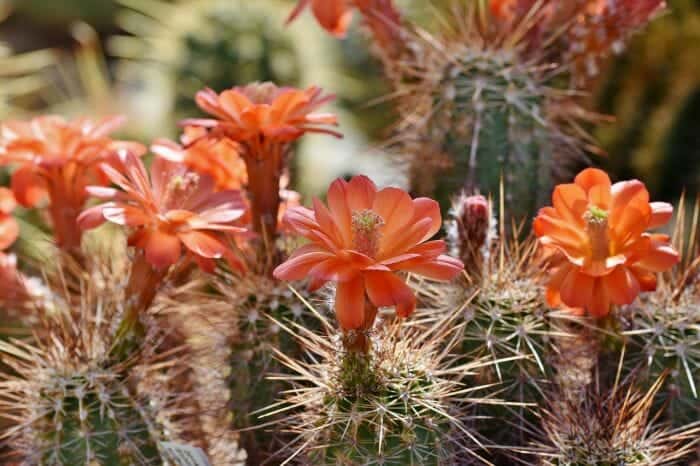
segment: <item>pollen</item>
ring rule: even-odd
[[[370,257],[375,257],[379,249],[379,245],[381,236],[380,228],[385,224],[384,219],[374,211],[367,209],[360,211],[356,211],[352,213],[352,223],[353,245],[354,249]]]

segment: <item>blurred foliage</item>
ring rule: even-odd
[[[117,9],[116,1],[112,0],[52,0],[48,2],[44,0],[4,0],[18,13],[25,16],[38,24],[53,27],[62,27],[74,21],[85,21],[96,27],[110,27],[113,23],[113,19]],[[50,3],[50,8],[46,7]]]
[[[700,59],[700,0],[669,0],[669,10],[643,33],[637,36],[623,55],[612,64],[597,96],[600,111],[616,116],[616,123],[601,127],[596,134],[609,156],[604,165],[619,178],[640,178],[646,182],[652,193],[652,197],[667,200],[677,199],[685,188],[693,196],[700,191]]]
[[[118,57],[144,65],[156,65],[165,72],[175,91],[175,107],[177,119],[199,113],[192,96],[205,86],[220,91],[226,88],[255,81],[272,81],[289,85],[298,85],[300,81],[300,64],[293,40],[283,29],[283,18],[278,12],[279,3],[273,1],[251,2],[239,0],[191,0],[167,3],[161,1],[119,0],[120,7],[116,22],[130,34],[111,37],[108,48]]]

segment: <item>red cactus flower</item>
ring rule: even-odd
[[[48,202],[48,209],[57,243],[67,249],[80,245],[80,232],[76,225],[76,217],[83,208],[88,196],[84,189],[90,184],[105,184],[107,180],[99,168],[101,163],[113,157],[116,149],[127,148],[137,153],[144,153],[144,148],[138,144],[113,140],[108,136],[122,124],[123,119],[118,117],[109,118],[96,122],[84,119],[68,122],[59,117],[45,116],[26,122],[22,121],[6,122],[0,128],[0,165],[18,165],[12,176],[12,189],[18,202],[27,207],[35,207],[43,202]]]
[[[556,186],[553,196],[553,206],[541,209],[534,223],[534,230],[542,245],[557,252],[550,264],[552,271],[547,290],[548,303],[554,307],[564,305],[575,308],[585,308],[592,316],[601,317],[608,314],[611,304],[623,305],[632,303],[640,292],[655,290],[657,281],[655,273],[671,269],[679,260],[679,255],[670,244],[670,238],[666,235],[645,233],[647,229],[659,227],[667,223],[672,215],[672,205],[649,201],[649,194],[642,182],[635,180],[612,184],[608,175],[598,169],[586,169],[577,176],[574,183]]]
[[[352,11],[354,7],[361,13],[377,44],[390,54],[394,54],[401,49],[400,30],[401,24],[401,15],[393,0],[300,0],[288,18],[287,24],[295,20],[303,11],[310,4],[315,17],[321,26],[332,35],[339,38],[344,38],[352,19]]]
[[[299,0],[297,5],[288,18],[287,23],[292,22],[310,5],[313,13],[320,25],[331,34],[340,38],[345,37],[349,25],[352,19],[352,10],[350,1],[346,0]]]
[[[279,192],[280,178],[285,168],[285,160],[289,152],[290,144],[307,132],[324,133],[340,136],[337,132],[330,130],[327,126],[337,124],[336,117],[330,114],[314,113],[317,108],[333,99],[333,96],[323,96],[320,87],[311,87],[305,90],[278,87],[271,83],[257,83],[246,86],[230,89],[218,94],[207,88],[196,95],[197,105],[217,119],[184,120],[183,125],[209,129],[208,139],[229,139],[241,146],[241,155],[246,164],[254,230],[269,240],[275,237],[277,228],[276,222],[280,203]]]
[[[244,205],[239,192],[234,190],[215,192],[213,180],[209,177],[196,174],[183,165],[157,157],[152,164],[150,178],[141,160],[125,151],[122,155],[123,167],[122,173],[107,164],[102,167],[109,179],[123,190],[95,186],[88,188],[89,193],[98,198],[111,201],[85,210],[78,219],[82,229],[94,228],[107,221],[133,229],[128,243],[144,251],[146,260],[156,269],[164,269],[178,262],[182,256],[183,244],[187,253],[207,272],[213,271],[216,259],[225,258],[232,267],[241,269],[242,265],[227,245],[224,237],[226,233],[239,233],[245,230],[233,224],[244,214]]]
[[[313,210],[302,207],[290,209],[285,218],[293,231],[309,240],[309,244],[300,248],[284,263],[275,269],[274,276],[284,280],[299,280],[310,277],[312,291],[331,281],[337,282],[335,305],[336,315],[343,330],[367,329],[371,327],[378,307],[395,307],[398,315],[405,317],[413,312],[416,302],[413,292],[395,272],[402,271],[410,272],[440,280],[452,280],[463,268],[462,262],[442,254],[446,247],[443,240],[428,241],[441,227],[441,216],[437,202],[426,198],[413,199],[405,192],[397,188],[386,188],[378,191],[373,182],[365,176],[356,176],[349,182],[339,179],[332,184],[328,192],[328,207],[315,198]]]
[[[217,189],[221,190],[232,189],[242,189],[247,183],[247,171],[243,160],[240,154],[241,149],[237,143],[228,139],[206,139],[206,129],[187,127],[181,139],[183,146],[164,139],[155,141],[151,148],[152,153],[173,162],[182,163],[195,172],[209,176],[215,181]]]

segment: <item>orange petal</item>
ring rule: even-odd
[[[32,165],[24,165],[18,169],[12,174],[11,183],[12,190],[17,201],[25,207],[31,208],[36,206],[48,198],[48,194],[45,180],[37,174],[37,169]],[[60,200],[55,201],[60,202]]]
[[[154,268],[159,269],[166,268],[174,264],[180,259],[181,253],[181,244],[180,239],[176,236],[156,230],[147,235],[145,247],[145,255],[147,260]]]
[[[229,248],[211,233],[207,232],[194,230],[189,232],[179,233],[178,236],[187,249],[188,249],[195,254],[206,258],[215,259],[219,259],[224,257]]]
[[[312,230],[319,229],[319,225],[316,221],[314,213],[312,210],[302,206],[298,206],[287,210],[285,214],[284,221],[289,228],[299,235],[305,236]]]
[[[402,231],[395,234],[391,241],[386,241],[382,240],[380,250],[378,254],[379,258],[384,259],[401,254],[418,245],[420,242],[425,240],[427,233],[431,230],[433,221],[431,218],[423,218],[407,227]]]
[[[655,291],[657,287],[657,278],[655,274],[647,272],[648,271],[632,266],[634,267],[630,267],[630,271],[635,274],[635,276],[640,285],[641,291],[648,292]]]
[[[106,220],[103,214],[104,205],[98,205],[85,210],[81,213],[77,219],[78,226],[82,230],[88,230],[96,228],[104,224]]]
[[[670,269],[680,261],[679,253],[669,244],[657,243],[653,243],[649,251],[640,259],[634,265],[639,268],[654,272],[663,272]]]
[[[651,210],[648,203],[639,202],[634,204],[630,203],[624,210],[617,215],[616,221],[611,223],[614,241],[618,249],[623,249],[629,241],[633,241],[640,237],[648,227],[651,216]]]
[[[327,200],[329,209],[332,215],[333,219],[339,230],[343,240],[343,247],[349,247],[352,241],[351,214],[347,199],[347,182],[342,179],[337,179],[330,185],[327,195]]]
[[[126,204],[107,204],[102,207],[102,212],[105,219],[113,223],[124,226],[131,226],[131,227],[144,225],[148,223],[150,219],[140,208]]]
[[[403,190],[391,187],[380,190],[376,195],[373,205],[372,210],[381,216],[385,223],[382,229],[383,241],[392,241],[394,234],[406,228],[413,219],[414,211],[414,205],[410,196]]]
[[[312,0],[311,8],[321,26],[333,35],[337,37],[344,37],[348,27],[352,19],[352,10],[347,5],[345,0]]]
[[[585,307],[590,301],[592,293],[595,279],[587,274],[581,273],[577,269],[572,269],[565,277],[561,285],[560,293],[562,302],[568,306],[573,307]]]
[[[242,118],[244,111],[253,107],[253,103],[242,93],[236,90],[229,89],[222,92],[218,98],[219,104],[224,111],[225,120],[231,120],[238,124],[242,124]]]
[[[16,220],[11,216],[6,214],[0,213],[0,250],[4,250],[13,244],[19,235],[19,226]]]
[[[430,218],[432,222],[430,227],[421,241],[427,240],[433,237],[438,232],[442,225],[442,220],[440,208],[438,203],[432,199],[426,198],[417,198],[413,200],[414,210],[413,221],[415,222],[425,218]]]
[[[554,247],[563,252],[571,259],[580,262],[580,258],[584,257],[586,241],[584,234],[573,225],[548,214],[554,210],[550,208],[540,209],[539,214],[535,220],[533,226],[534,231],[539,238],[540,243],[549,247]]]
[[[362,175],[358,176],[354,176],[348,183],[347,188],[347,199],[349,207],[351,211],[371,209],[374,201],[377,190],[376,186],[367,176]]]
[[[632,180],[615,183],[612,187],[612,197],[609,220],[610,225],[614,226],[619,224],[622,218],[631,206],[637,208],[640,212],[646,210],[642,205],[646,204],[650,216],[651,210],[649,206],[649,194],[642,182],[638,180]]]
[[[594,205],[604,210],[609,210],[612,199],[611,191],[610,186],[597,185],[592,187],[588,192],[588,203]]]
[[[608,275],[601,278],[609,290],[611,301],[618,305],[627,305],[632,303],[641,291],[640,285],[635,276],[625,267],[617,267]]]
[[[593,292],[589,302],[586,308],[590,315],[594,317],[599,318],[606,316],[610,310],[611,302],[610,293],[606,284],[606,282],[601,276],[595,280]]]
[[[412,290],[406,283],[394,274],[390,272],[365,272],[365,283],[367,294],[374,305],[378,307],[395,307],[397,315],[401,317],[407,317],[415,310],[416,300]]]
[[[313,198],[314,216],[320,228],[333,242],[337,248],[343,248],[344,244],[343,236],[334,221],[331,213],[328,209],[318,198]]]
[[[0,187],[0,213],[8,214],[12,213],[16,206],[16,201],[14,195],[10,189],[2,187]]]
[[[404,270],[436,280],[445,281],[450,281],[459,275],[464,268],[464,264],[460,261],[447,255],[442,255],[434,260],[418,265],[402,269]]]
[[[657,228],[666,225],[671,219],[673,215],[673,205],[663,202],[654,202],[650,204],[652,212],[651,220],[648,228]]]
[[[315,251],[307,253],[296,255],[277,267],[273,273],[274,277],[280,280],[293,281],[307,278],[310,270],[321,262],[332,256],[328,253]]]
[[[311,278],[328,281],[345,281],[356,275],[360,269],[352,262],[346,261],[333,256],[320,262],[309,271],[308,274]]]
[[[579,186],[575,184],[563,184],[556,187],[552,196],[553,205],[560,218],[564,221],[578,225],[582,227],[584,223],[583,217],[588,207],[588,200],[585,191]]]
[[[362,327],[365,319],[365,289],[364,280],[361,274],[358,275],[347,281],[337,283],[335,299],[335,306],[336,316],[342,330],[354,330]]]
[[[574,182],[578,185],[587,193],[595,186],[601,186],[609,188],[611,187],[611,181],[608,175],[603,170],[592,168],[587,168],[577,175]]]

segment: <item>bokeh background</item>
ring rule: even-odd
[[[308,14],[286,29],[283,22],[295,2],[287,0],[0,0],[0,119],[25,117],[36,113],[57,113],[72,116],[124,113],[131,119],[124,136],[148,142],[159,136],[177,137],[177,120],[199,114],[191,98],[198,89],[208,85],[216,90],[257,80],[300,86],[317,84],[339,96],[332,110],[339,114],[345,138],[340,142],[321,136],[305,138],[297,164],[296,184],[305,195],[322,191],[334,177],[360,172],[370,173],[380,183],[403,183],[402,176],[381,152],[381,138],[392,121],[391,105],[384,99],[387,89],[358,26],[344,42],[327,37]],[[611,123],[592,130],[607,156],[593,158],[594,162],[610,170],[614,178],[640,178],[648,184],[654,199],[676,201],[684,190],[691,199],[700,191],[700,0],[669,0],[669,9],[603,69],[594,94],[589,96],[591,109],[612,116]],[[435,16],[436,0],[402,0],[406,12],[422,20]]]

